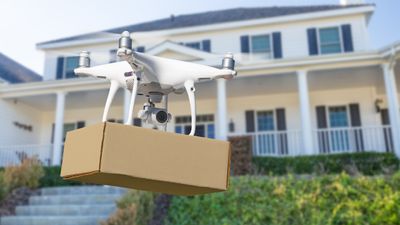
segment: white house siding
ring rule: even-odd
[[[8,145],[39,144],[39,141],[43,127],[42,118],[42,112],[37,109],[20,102],[11,100],[6,100],[0,99],[0,116],[1,120],[0,139],[1,146]],[[32,131],[25,130],[14,125],[14,121],[25,125],[32,126]]]
[[[134,47],[140,45],[144,46],[147,50],[164,41],[169,40],[178,43],[192,42],[207,39],[211,39],[211,52],[218,53],[222,54],[228,52],[240,53],[240,36],[245,35],[270,34],[273,32],[281,32],[282,38],[283,58],[295,58],[309,56],[308,48],[307,29],[313,27],[318,28],[334,26],[340,26],[344,24],[352,24],[352,30],[354,51],[363,51],[369,49],[368,41],[364,36],[368,36],[366,28],[366,18],[364,14],[356,14],[347,16],[324,18],[316,20],[303,20],[296,22],[276,23],[260,25],[245,26],[227,29],[221,29],[213,31],[205,31],[170,35],[157,37],[157,33],[153,33],[146,34],[140,33],[136,36],[133,32],[134,42]],[[85,50],[93,52],[92,57],[93,61],[108,63],[109,50],[117,48],[118,43],[116,41],[98,44],[60,48],[53,50],[46,51],[46,62],[44,72],[44,79],[55,79],[56,69],[56,58],[64,52],[67,55]],[[103,54],[96,56],[96,52],[103,52]]]

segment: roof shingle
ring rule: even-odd
[[[335,10],[367,6],[372,4],[358,4],[356,5],[325,5],[303,6],[264,7],[250,8],[238,8],[189,14],[185,15],[171,16],[172,17],[126,26],[120,27],[103,31],[103,32],[120,33],[126,30],[130,32],[140,32],[161,30],[183,28],[188,27],[208,25],[222,23],[256,19],[269,18],[291,15],[324,11]],[[71,41],[79,39],[89,34],[83,34],[85,35],[74,36],[40,43],[37,45],[42,45],[67,41]]]
[[[29,69],[20,64],[1,53],[0,54],[0,78],[10,83],[21,83],[26,82],[41,81],[42,77],[37,74]]]

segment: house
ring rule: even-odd
[[[234,52],[238,76],[232,80],[205,81],[196,85],[196,96],[198,114],[197,135],[224,140],[232,136],[248,135],[253,138],[253,154],[261,156],[284,156],[368,151],[395,152],[400,158],[400,144],[399,81],[396,77],[400,75],[400,42],[381,49],[371,49],[367,28],[376,6],[362,3],[356,4],[280,7],[239,8],[177,16],[108,30],[39,43],[36,47],[45,53],[45,65],[43,81],[0,86],[1,125],[0,132],[0,164],[6,164],[14,160],[16,151],[39,155],[43,161],[57,165],[61,162],[63,141],[67,131],[100,122],[109,84],[104,80],[88,78],[76,78],[72,71],[78,64],[78,58],[69,54],[85,50],[90,51],[97,64],[116,61],[117,36],[108,32],[119,34],[126,29],[134,40],[133,45],[136,50],[147,54],[183,60],[219,67],[224,52]],[[172,94],[169,98],[169,111],[174,116],[168,127],[169,132],[186,133],[190,124],[188,96]],[[121,90],[114,101],[109,117],[110,121],[119,122],[127,114],[129,94]],[[135,111],[139,110],[146,99],[140,96]],[[140,120],[136,120],[135,124],[140,125]],[[105,54],[96,56],[100,51]],[[24,126],[32,127],[28,131]]]

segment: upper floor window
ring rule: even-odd
[[[79,66],[79,57],[77,56],[72,56],[70,57],[58,57],[57,62],[57,71],[56,78],[59,79],[73,78],[75,77],[74,70],[76,68]]]
[[[203,41],[199,41],[191,42],[181,43],[181,44],[186,46],[192,48],[208,52],[211,52],[211,41],[209,40],[201,40]]]
[[[250,43],[251,49],[251,53],[256,56],[263,58],[271,58],[272,54],[271,53],[271,40],[270,35],[258,35],[254,36],[251,36]]]
[[[344,24],[344,25],[332,27],[315,28],[311,28],[307,29],[308,44],[309,50],[309,55],[332,54],[336,53],[349,52],[354,52],[351,24]]]
[[[325,28],[319,29],[319,43],[321,55],[322,54],[338,53],[342,52],[342,45],[340,35],[340,31],[338,27],[333,27],[329,28]]]
[[[250,57],[252,58],[267,59],[274,58],[278,59],[283,57],[282,46],[282,38],[280,32],[274,32],[270,34],[252,35],[244,35],[240,37],[241,51],[243,53],[250,53]]]

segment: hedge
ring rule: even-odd
[[[297,225],[369,224],[374,225],[384,225],[399,224],[400,218],[400,173],[387,177],[380,176],[370,177],[363,176],[353,177],[343,173],[339,175],[308,176],[296,177],[292,175],[282,177],[252,176],[235,177],[231,179],[231,186],[228,191],[220,193],[190,197],[173,197],[165,224],[169,225],[178,224],[182,225],[205,224],[237,225],[242,224]]]
[[[366,175],[389,174],[399,169],[399,161],[394,154],[390,153],[362,152],[364,153],[350,153],[321,155],[307,156],[287,157],[254,157],[252,161],[255,170],[257,174],[276,175],[282,175],[290,173],[295,174],[338,174],[344,171],[351,174],[356,174],[360,173]]]
[[[40,187],[44,187],[63,186],[82,185],[82,183],[81,182],[73,181],[68,181],[64,180],[60,177],[61,167],[59,166],[53,166],[49,167],[44,167],[45,174],[40,180]]]

